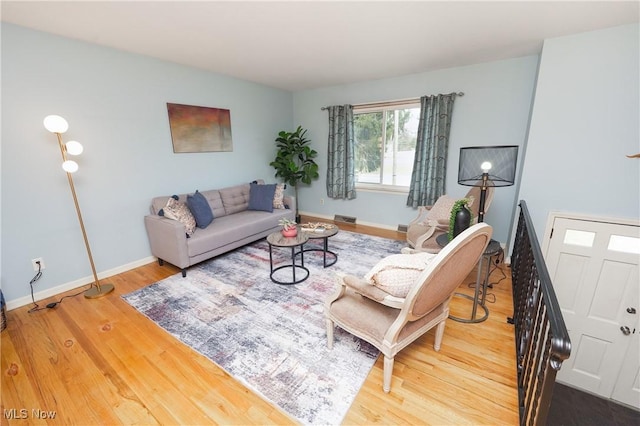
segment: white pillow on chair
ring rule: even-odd
[[[429,263],[437,254],[423,252],[409,254],[396,254],[388,256],[381,260],[363,277],[373,285],[393,296],[401,298],[405,298],[412,288],[416,280]]]
[[[425,225],[431,225],[430,221],[438,222],[444,220],[448,221],[450,217],[453,206],[457,199],[451,197],[447,195],[442,195],[437,199],[435,203],[431,208],[428,213],[425,220]]]

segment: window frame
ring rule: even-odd
[[[418,109],[419,116],[421,106],[420,99],[409,99],[375,103],[368,104],[354,105],[353,110],[354,117],[359,114],[383,112],[383,122],[385,122],[386,114],[391,111],[406,109]],[[395,185],[380,183],[369,183],[356,181],[355,186],[357,190],[372,192],[399,193],[408,194],[411,186]],[[384,131],[381,152],[383,154],[386,144],[386,131]],[[384,170],[381,163],[381,173],[384,173]],[[382,160],[384,157],[382,154]]]

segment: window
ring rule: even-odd
[[[586,231],[579,230],[567,229],[563,240],[564,244],[571,245],[586,247],[590,248],[593,247],[593,242],[594,244],[596,234],[594,232]]]
[[[355,161],[356,187],[363,189],[373,189],[408,192],[412,173],[418,126],[420,114],[420,102],[416,101],[393,103],[354,107]]]
[[[617,235],[611,235],[608,246],[608,250],[616,251],[626,253],[636,254],[640,254],[640,239],[636,237],[623,236]]]

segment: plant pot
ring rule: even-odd
[[[286,230],[284,229],[283,228],[281,232],[284,237],[292,238],[297,236],[297,228],[295,227],[293,227]]]
[[[462,206],[455,216],[454,222],[453,233],[454,238],[470,226],[471,218],[471,213],[466,207]]]

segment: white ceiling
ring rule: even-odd
[[[252,1],[70,1],[1,1],[1,17],[4,21],[39,30],[195,67],[274,87],[293,91],[403,75],[529,55],[540,53],[544,39],[615,26],[639,21],[639,1],[502,1],[498,2],[478,1]]]

